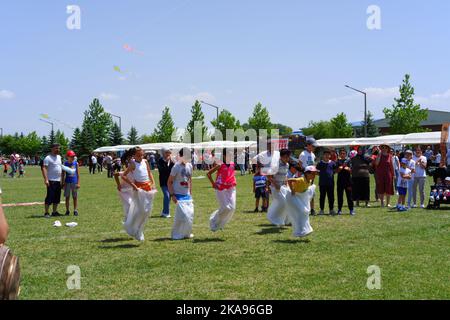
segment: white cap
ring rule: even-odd
[[[307,172],[318,172],[318,171],[315,166],[307,166],[304,171]]]
[[[446,181],[450,181],[450,177],[446,177],[445,180]]]

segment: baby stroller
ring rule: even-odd
[[[448,193],[444,192],[449,189],[450,189],[450,188],[445,186],[445,184],[440,184],[442,185],[437,185],[431,186],[429,203],[427,208],[430,209],[439,209],[442,203],[443,204],[450,204],[450,193]],[[450,177],[446,177],[444,180],[450,181]]]

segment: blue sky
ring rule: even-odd
[[[259,102],[268,107],[273,120],[297,128],[305,126],[312,120],[326,120],[340,112],[346,112],[350,121],[357,121],[363,118],[363,97],[343,87],[347,84],[368,91],[369,108],[377,118],[382,117],[382,108],[391,105],[405,72],[411,74],[418,101],[430,109],[450,111],[450,19],[450,1],[379,0],[313,1],[292,0],[276,1],[251,0],[241,1],[182,0],[164,1],[143,0],[115,1],[96,0],[82,1],[57,0],[19,1],[0,2],[0,37],[2,41],[0,53],[0,125],[5,133],[37,131],[41,134],[48,134],[48,126],[39,121],[39,113],[46,113],[58,121],[57,126],[71,136],[71,130],[63,122],[75,127],[82,122],[82,114],[94,97],[98,97],[108,111],[121,115],[125,132],[134,124],[142,134],[152,132],[165,105],[170,106],[177,126],[185,128],[193,100],[199,98],[227,108],[243,122],[247,120],[255,104]],[[68,30],[66,6],[71,4],[81,7],[81,30]],[[381,30],[369,30],[366,25],[368,5],[378,5],[381,10]],[[205,106],[206,118],[211,121],[215,115],[215,109]],[[127,43],[144,54],[130,53],[122,48]],[[113,71],[113,65],[119,66],[126,74]]]

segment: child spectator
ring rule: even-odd
[[[19,162],[18,168],[19,170],[19,174],[18,178],[24,177],[25,167],[25,165],[23,160],[22,158]]]
[[[408,183],[412,178],[412,171],[408,166],[409,162],[410,161],[405,158],[404,157],[401,161],[401,166],[399,172],[399,176],[397,182],[397,188],[399,195],[397,206],[397,210],[400,212],[403,212],[408,210],[405,206],[406,199],[406,195],[408,190]]]
[[[261,212],[267,212],[268,204],[268,181],[266,176],[261,175],[261,171],[259,167],[257,167],[256,171],[253,178],[253,191],[255,194],[256,203],[255,204],[255,208],[254,213],[259,212],[259,207],[260,201],[262,198],[262,205]]]
[[[330,160],[331,154],[330,150],[325,150],[323,155],[323,159],[319,163],[317,167],[319,171],[319,178],[320,200],[320,215],[324,215],[325,200],[328,196],[328,202],[330,211],[330,215],[335,215],[334,206],[334,176],[336,168],[336,163]]]
[[[74,151],[70,150],[67,153],[67,160],[63,165],[69,168],[77,171],[73,174],[69,174],[64,171],[62,173],[63,188],[64,192],[65,199],[66,211],[65,215],[68,216],[70,215],[70,198],[72,194],[74,211],[74,216],[78,216],[78,189],[80,188],[79,169],[77,161],[74,160],[76,155]]]

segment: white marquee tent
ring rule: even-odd
[[[317,142],[320,147],[331,147],[354,146],[366,146],[386,144],[389,145],[403,145],[424,144],[428,144],[432,145],[436,144],[440,144],[441,136],[441,132],[426,132],[424,133],[415,133],[404,135],[397,135],[383,136],[372,138],[357,138],[335,139],[326,139],[318,140]]]
[[[210,150],[220,148],[234,148],[239,149],[251,147],[256,147],[257,143],[256,141],[241,141],[237,142],[231,141],[210,141],[212,142],[207,142],[191,144],[185,143],[164,143],[144,144],[139,146],[147,152],[155,151],[159,151],[164,148],[175,150],[181,150],[182,148],[197,149],[208,149]],[[132,145],[120,145],[118,146],[107,146],[99,148],[93,151],[96,153],[113,152],[120,152],[125,151],[136,146]]]

